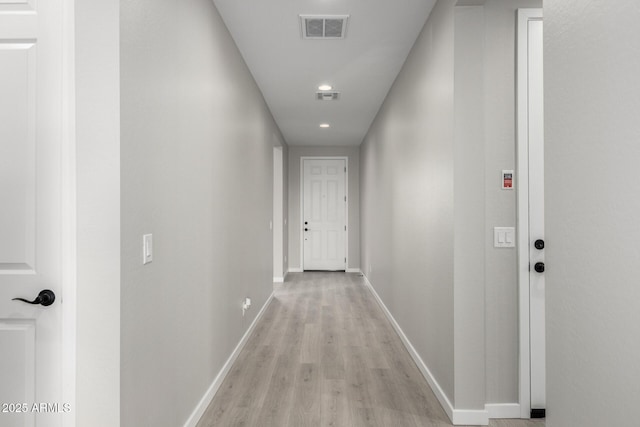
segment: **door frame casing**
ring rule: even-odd
[[[284,260],[284,208],[283,204],[284,196],[284,151],[282,146],[273,146],[273,185],[272,190],[273,196],[272,231],[273,253],[273,282],[283,282],[285,277]]]
[[[529,196],[528,111],[529,100],[528,91],[528,22],[543,19],[543,9],[539,8],[518,9],[517,36],[517,83],[516,90],[517,104],[516,108],[517,148],[517,228],[519,312],[519,395],[521,418],[531,418],[531,381],[530,377],[531,361],[530,330],[529,257]]]
[[[71,411],[63,415],[63,425],[71,427],[78,425],[118,425],[120,418],[120,287],[121,277],[120,222],[121,218],[120,195],[120,107],[119,2],[79,2],[72,0],[62,0],[63,88],[62,110],[63,118],[61,157],[62,189],[62,255],[63,295],[61,299],[63,323],[62,351],[63,357],[63,402],[71,404]],[[101,25],[94,25],[100,19]]]
[[[73,410],[63,414],[64,426],[75,426],[77,412],[76,395],[77,355],[77,199],[77,177],[76,138],[75,129],[76,125],[75,82],[75,0],[62,0],[62,57],[62,119],[61,158],[61,201],[62,223],[61,227],[62,273],[62,302],[61,306],[62,328],[62,401],[70,404]]]
[[[349,206],[350,199],[348,190],[349,184],[348,173],[349,175],[349,167],[348,156],[300,156],[300,226],[299,230],[300,236],[300,261],[301,271],[304,272],[304,235],[302,232],[302,226],[304,223],[304,160],[344,160],[346,169],[345,176],[345,194],[346,198],[345,209],[345,222],[346,226],[345,235],[345,256],[346,260],[345,265],[345,272],[348,272],[349,260]]]

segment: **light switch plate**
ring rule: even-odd
[[[515,247],[515,227],[494,227],[494,247],[499,248],[506,248]]]
[[[143,264],[147,264],[153,261],[153,241],[152,234],[145,234],[147,235],[143,235]]]

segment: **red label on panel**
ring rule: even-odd
[[[505,189],[509,189],[513,188],[513,172],[503,172],[503,188]]]

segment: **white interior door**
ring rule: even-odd
[[[61,425],[61,414],[72,409],[61,399],[61,233],[61,110],[62,90],[61,17],[62,5],[59,0],[0,0],[0,290],[0,412],[0,425],[4,427],[49,427]],[[12,299],[18,297],[32,301],[44,290],[50,290],[56,299],[41,297],[42,304],[32,304]]]
[[[333,271],[346,270],[346,176],[346,159],[303,159],[303,206],[302,223],[303,245],[303,270],[328,270]]]
[[[519,274],[520,290],[520,358],[520,388],[522,417],[545,417],[546,399],[545,314],[544,239],[544,151],[543,58],[543,22],[541,9],[521,9],[518,13],[518,183]]]
[[[530,265],[529,278],[530,306],[531,378],[531,416],[542,417],[546,408],[545,327],[545,289],[544,266],[544,142],[543,77],[543,20],[530,20],[528,24],[528,39],[529,113],[529,127],[528,131],[529,161],[529,258]]]

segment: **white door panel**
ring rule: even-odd
[[[0,129],[0,195],[2,195],[2,209],[0,209],[0,262],[4,264],[4,270],[11,269],[27,272],[32,271],[35,259],[34,245],[35,225],[35,133],[33,127],[33,121],[35,117],[35,93],[31,88],[35,87],[35,43],[13,43],[0,43],[0,68],[2,72],[0,82],[0,115],[2,122]]]
[[[519,9],[518,16],[517,92],[518,114],[518,248],[520,303],[520,395],[521,417],[545,417],[546,409],[545,302],[544,250],[544,155],[543,18],[542,9]]]
[[[0,0],[0,285],[0,424],[4,427],[50,427],[62,425],[61,413],[72,409],[61,400],[62,377],[61,338],[61,165],[62,100],[61,1]],[[12,298],[20,297],[32,301],[44,288],[52,291],[58,296],[51,306],[32,305]]]
[[[544,410],[546,406],[545,333],[545,284],[544,273],[536,271],[536,266],[544,265],[544,249],[537,249],[534,245],[536,240],[544,240],[544,160],[543,61],[543,24],[541,20],[533,20],[528,22],[528,46],[529,58],[528,65],[529,87],[529,142],[529,230],[530,252],[530,296],[531,386],[531,409]]]
[[[346,270],[345,248],[346,236],[346,161],[342,159],[303,159],[303,166],[303,270]]]

